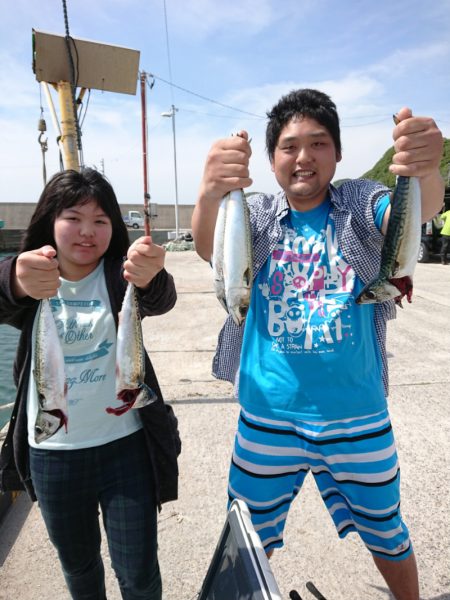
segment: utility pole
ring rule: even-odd
[[[179,227],[178,194],[177,171],[176,141],[175,115],[178,110],[172,103],[171,111],[161,113],[161,116],[166,117],[170,117],[172,120],[173,144],[174,162],[175,189],[175,219],[176,239],[180,238],[179,237]]]

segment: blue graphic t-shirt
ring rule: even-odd
[[[327,200],[319,206],[307,212],[290,211],[282,222],[283,237],[255,279],[249,312],[246,320],[240,367],[239,394],[241,406],[262,415],[266,413],[302,418],[328,419],[353,417],[384,409],[386,405],[381,376],[381,361],[377,345],[373,317],[373,305],[356,305],[355,300],[363,285],[338,248],[331,202]],[[380,226],[388,201],[386,196],[376,207],[375,221]]]

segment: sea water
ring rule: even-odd
[[[19,337],[19,331],[8,325],[0,325],[0,430],[8,422],[11,414],[11,408],[7,409],[2,409],[2,407],[15,401],[16,389],[13,380],[13,364]],[[7,255],[0,253],[0,260]]]

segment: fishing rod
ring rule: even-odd
[[[142,141],[143,163],[144,194],[144,231],[146,236],[150,236],[150,218],[149,205],[150,195],[148,191],[148,167],[147,144],[148,129],[147,126],[146,95],[146,91],[147,73],[143,70],[140,74],[141,103],[142,121]]]

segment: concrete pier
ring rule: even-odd
[[[167,253],[167,269],[174,274],[178,291],[178,304],[168,315],[144,320],[144,336],[166,400],[172,403],[178,417],[183,444],[180,460],[180,500],[165,505],[159,516],[159,555],[163,579],[163,600],[195,600],[207,570],[225,517],[227,475],[238,410],[230,385],[213,379],[210,372],[217,335],[226,314],[213,294],[210,268],[192,252]],[[400,310],[396,321],[389,323],[388,345],[391,380],[390,407],[402,471],[402,512],[410,530],[416,553],[420,576],[422,600],[450,600],[450,430],[449,407],[450,371],[450,265],[417,264],[413,303]],[[302,597],[311,598],[304,584],[311,579],[328,600],[387,600],[391,598],[384,581],[376,570],[370,555],[356,535],[351,533],[343,542],[339,539],[311,478],[307,477],[304,489],[296,501],[288,518],[284,548],[275,552],[270,563],[284,599],[288,599],[290,590],[297,589]],[[69,599],[54,549],[49,542],[38,508],[23,495],[14,503],[0,529],[0,600]],[[120,596],[104,543],[103,551],[107,576],[108,600],[118,600]]]

